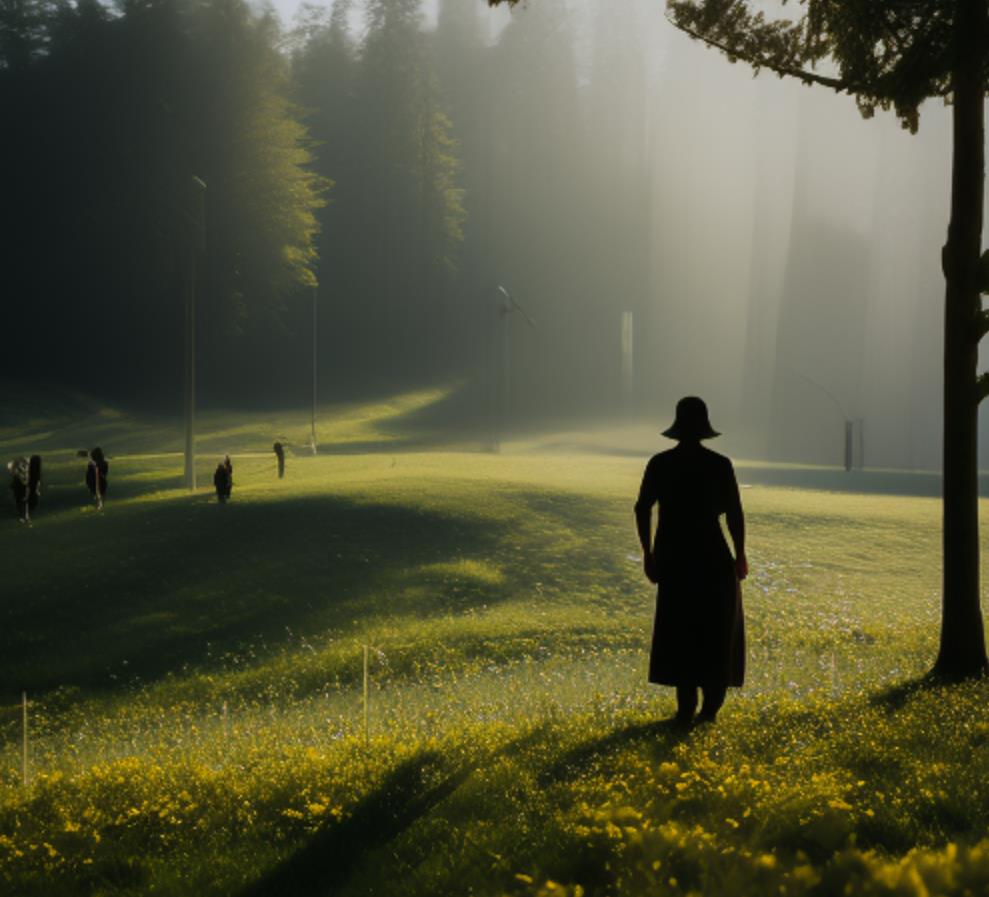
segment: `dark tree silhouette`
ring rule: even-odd
[[[667,18],[689,36],[758,71],[764,70],[853,96],[864,117],[871,117],[877,109],[893,109],[906,128],[917,131],[920,106],[928,98],[946,99],[953,107],[953,148],[950,222],[941,261],[946,283],[945,318],[943,440],[943,571],[941,643],[933,673],[954,680],[989,672],[980,602],[977,452],[977,409],[989,392],[989,374],[977,375],[978,343],[989,330],[989,312],[982,310],[980,293],[984,287],[980,263],[984,192],[984,106],[989,68],[989,1],[973,0],[807,0],[795,9],[780,2],[779,15],[766,16],[765,5],[754,0],[669,0]],[[518,0],[488,0],[491,5]]]

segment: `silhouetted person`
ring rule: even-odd
[[[14,498],[16,511],[20,522],[25,523],[29,520],[28,500],[29,490],[29,463],[27,458],[19,457],[8,463],[7,468],[11,477],[10,486]]]
[[[37,509],[40,501],[42,474],[42,458],[38,455],[31,455],[28,466],[28,494],[27,498],[29,515],[34,513]]]
[[[223,461],[217,466],[213,480],[218,500],[222,503],[231,497],[232,489],[232,464],[229,455],[225,455]]]
[[[748,575],[744,546],[744,517],[731,460],[702,446],[700,441],[721,435],[710,426],[706,405],[700,398],[688,397],[677,403],[675,423],[662,434],[679,442],[677,446],[654,456],[647,464],[634,512],[648,580],[658,585],[656,610],[649,669],[649,682],[677,687],[677,721],[686,724],[694,718],[700,687],[704,700],[699,720],[713,721],[725,698],[727,686],[741,686],[744,678],[744,629],[739,581]],[[736,550],[733,559],[718,522],[723,513]],[[652,539],[652,507],[659,504],[659,519],[654,543]]]
[[[280,442],[276,441],[273,445],[273,450],[276,456],[277,461],[278,477],[283,479],[285,468],[285,461],[284,448]]]
[[[102,510],[107,487],[108,463],[105,458],[103,451],[100,447],[95,447],[89,453],[89,460],[86,472],[86,484],[95,500],[98,510]]]

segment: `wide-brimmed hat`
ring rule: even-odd
[[[713,429],[709,421],[708,409],[704,401],[698,397],[689,396],[683,398],[677,403],[675,421],[670,427],[662,432],[663,436],[676,440],[693,439],[704,440],[722,435]]]

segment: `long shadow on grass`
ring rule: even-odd
[[[646,723],[636,724],[617,729],[602,737],[583,742],[558,757],[553,764],[541,771],[538,777],[540,784],[547,785],[570,778],[591,766],[596,761],[628,747],[647,743],[657,755],[665,755],[677,743],[689,736],[689,730],[673,720],[660,720]]]
[[[469,777],[470,769],[463,767],[444,773],[441,754],[427,751],[407,760],[386,777],[379,787],[361,802],[349,817],[316,833],[308,844],[242,892],[241,897],[313,897],[332,894],[345,883],[360,863],[372,850],[390,842],[455,791]]]
[[[230,663],[231,653],[250,663],[252,655],[332,630],[339,633],[369,618],[408,613],[427,616],[476,603],[489,606],[511,596],[514,583],[479,584],[451,598],[438,583],[403,596],[402,589],[423,565],[495,553],[504,530],[495,522],[389,504],[362,504],[342,498],[319,496],[284,501],[218,505],[199,500],[159,502],[86,517],[71,526],[52,526],[14,535],[20,557],[4,573],[11,588],[0,604],[0,697],[9,698],[25,688],[36,694],[61,685],[108,690],[135,679],[144,682],[188,666],[207,667]]]
[[[870,696],[869,703],[873,706],[891,713],[898,711],[904,707],[913,697],[926,692],[950,689],[951,685],[959,684],[929,672],[921,675],[887,687]]]

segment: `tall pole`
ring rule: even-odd
[[[499,424],[499,450],[507,432],[510,404],[511,382],[511,309],[509,305],[502,311],[500,332],[501,338]]]
[[[797,370],[786,368],[792,373],[816,388],[829,398],[843,419],[844,425],[844,468],[846,472],[851,472],[853,463],[853,433],[854,423],[845,412],[844,408],[834,395],[824,386]]]
[[[621,341],[622,356],[621,379],[621,394],[623,409],[626,413],[631,413],[633,406],[634,384],[634,320],[632,311],[622,311]]]
[[[194,211],[189,212],[190,230],[188,245],[188,264],[185,297],[185,426],[184,483],[187,489],[196,490],[195,457],[195,334],[197,255],[205,246],[205,196],[206,184],[195,175],[191,179]]]
[[[495,452],[500,451],[502,439],[507,431],[511,391],[511,344],[510,337],[511,317],[515,312],[519,313],[530,327],[535,328],[535,322],[502,284],[497,286],[497,292],[500,296],[498,304],[498,331],[500,345],[495,348],[499,356],[493,360],[498,367],[497,380],[497,431],[495,435],[493,447]]]
[[[184,485],[191,490],[196,490],[194,431],[195,401],[195,262],[196,249],[194,240],[189,240],[189,248],[188,269],[185,296],[185,435],[184,462]]]
[[[317,454],[316,418],[317,398],[317,351],[318,341],[317,318],[317,303],[318,287],[314,287],[312,295],[312,402],[311,429],[311,447],[313,455]]]

